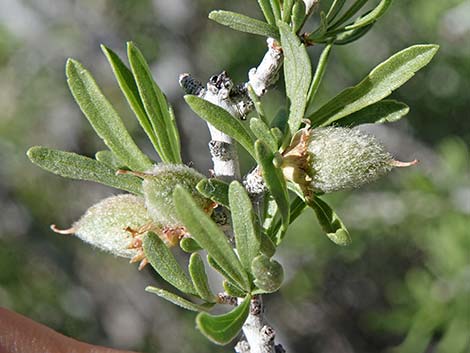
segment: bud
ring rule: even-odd
[[[66,230],[58,230],[55,225],[51,226],[52,230],[61,234],[74,234],[82,240],[100,249],[121,257],[130,258],[132,262],[144,260],[141,264],[142,268],[146,263],[141,246],[142,242],[141,237],[147,233],[147,231],[152,230],[153,223],[145,207],[143,198],[128,194],[123,194],[106,198],[89,208],[79,221],[75,222],[71,228]]]
[[[164,226],[167,230],[171,230],[181,233],[180,236],[184,235],[183,224],[178,217],[173,200],[173,192],[176,186],[180,185],[190,192],[194,200],[200,207],[208,213],[211,213],[214,206],[214,202],[204,197],[197,191],[196,186],[198,182],[205,178],[202,174],[191,168],[180,164],[159,164],[151,171],[144,176],[143,187],[145,202],[148,211],[153,221]]]
[[[284,159],[282,165],[284,175],[289,180],[298,184],[307,196],[313,193],[327,193],[342,190],[355,188],[377,179],[390,171],[395,167],[414,165],[417,161],[406,163],[396,161],[374,137],[363,133],[356,129],[337,127],[325,127],[310,130],[306,128],[301,130],[294,138],[290,146],[283,155]]]

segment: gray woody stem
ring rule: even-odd
[[[205,88],[200,82],[194,79],[188,74],[180,74],[180,84],[187,94],[197,95],[212,103],[224,108],[236,118],[245,119],[247,114],[253,109],[253,104],[247,93],[247,86],[251,85],[255,93],[259,96],[264,95],[269,87],[277,81],[279,70],[282,65],[283,58],[282,51],[278,43],[273,38],[267,38],[268,50],[257,68],[250,69],[248,83],[235,86],[224,70],[221,74],[211,77]],[[275,333],[273,328],[267,324],[263,316],[264,310],[261,296],[257,296],[252,299],[249,315],[243,327],[244,338],[235,346],[235,351],[239,353],[280,353],[285,352],[281,345],[274,345]],[[210,124],[208,125],[211,136],[209,147],[213,162],[214,175],[227,181],[241,179],[240,174],[238,156],[235,146],[231,137],[221,132]]]
[[[262,298],[261,296],[255,296],[251,302],[249,315],[243,327],[245,338],[239,341],[235,347],[235,351],[238,353],[285,353],[285,351],[281,345],[275,345],[274,341],[275,339],[275,330],[269,325],[268,325],[264,318],[264,308]]]

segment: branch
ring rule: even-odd
[[[228,111],[235,118],[245,119],[247,114],[253,109],[253,104],[248,95],[247,90],[244,84],[235,86],[233,82],[224,70],[221,74],[212,76],[204,89],[201,83],[188,74],[184,74],[180,75],[180,84],[186,93],[197,95],[206,100]],[[240,175],[238,155],[233,139],[210,124],[208,124],[211,137],[209,144],[209,149],[212,157],[214,168],[213,167],[214,175],[226,181],[230,181],[236,179],[240,179]]]
[[[268,49],[261,62],[256,68],[252,68],[249,72],[249,82],[235,86],[224,70],[221,74],[210,77],[205,89],[200,81],[196,80],[188,74],[180,75],[180,84],[186,93],[200,96],[204,99],[223,108],[232,114],[234,118],[246,119],[247,114],[252,110],[254,105],[248,95],[247,88],[249,84],[258,96],[264,95],[269,87],[277,81],[283,61],[283,54],[279,44],[273,38],[267,38]],[[245,336],[235,347],[235,351],[239,353],[284,353],[282,346],[274,344],[275,332],[273,328],[267,324],[263,316],[264,310],[261,296],[257,296],[252,299],[249,315],[243,327],[243,332]],[[238,156],[234,143],[231,137],[221,132],[210,124],[208,125],[211,136],[209,147],[214,167],[214,176],[228,181],[240,179],[240,174]],[[259,171],[255,177],[264,192],[264,183],[260,183]],[[224,231],[230,237],[234,231]]]
[[[275,83],[278,79],[278,74],[283,62],[283,56],[281,47],[272,37],[267,39],[268,50],[257,68],[253,68],[248,72],[249,79],[248,83],[253,89],[258,96],[264,95],[269,87]]]
[[[245,338],[239,341],[235,347],[235,351],[238,353],[284,353],[285,351],[281,345],[275,345],[274,341],[275,339],[275,330],[268,324],[264,318],[264,307],[261,296],[255,296],[251,302],[249,315],[243,327],[243,331]]]

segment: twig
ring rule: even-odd
[[[220,74],[211,77],[205,88],[201,83],[187,74],[180,75],[180,84],[186,93],[200,96],[206,100],[223,108],[232,114],[234,118],[245,119],[247,114],[253,109],[253,103],[246,92],[249,84],[258,96],[264,95],[269,87],[277,81],[283,60],[282,50],[277,42],[271,38],[267,38],[268,49],[259,66],[249,71],[249,82],[235,86],[225,71]],[[267,324],[263,316],[264,310],[261,296],[256,296],[252,299],[249,315],[243,327],[244,338],[235,346],[235,351],[239,353],[280,353],[285,352],[281,345],[275,346],[275,330]],[[231,137],[225,134],[208,123],[211,138],[209,149],[212,157],[214,168],[214,176],[218,177],[227,181],[240,179],[239,163],[236,148]],[[263,183],[260,188],[265,188]]]
[[[278,78],[278,74],[283,62],[283,54],[280,45],[272,38],[268,38],[267,43],[268,49],[261,62],[257,68],[253,68],[248,72],[249,79],[248,83],[259,97],[266,93],[268,88],[276,82]]]
[[[264,317],[264,306],[261,296],[255,296],[251,302],[249,315],[243,327],[244,338],[237,343],[235,350],[238,353],[280,353],[285,351],[281,345],[275,345],[274,341],[275,339],[275,330],[269,325],[268,325]]]
[[[221,74],[212,76],[207,84],[205,89],[202,84],[187,73],[180,75],[180,84],[186,93],[197,95],[206,100],[225,109],[236,118],[244,119],[249,112],[253,109],[253,104],[249,98],[244,84],[236,86],[224,70]],[[236,147],[232,138],[208,123],[211,139],[209,143],[209,148],[213,162],[213,167],[214,175],[224,180],[229,181],[240,178],[239,162]]]

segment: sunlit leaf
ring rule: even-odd
[[[322,200],[318,197],[314,196],[312,199],[307,201],[307,203],[314,211],[322,228],[325,232],[328,237],[336,244],[344,246],[351,244],[351,238],[349,233],[345,226],[341,220],[338,216],[326,202]]]
[[[226,314],[218,315],[212,315],[205,313],[197,314],[196,323],[198,328],[208,339],[217,344],[223,345],[227,344],[231,341],[238,335],[242,328],[242,327],[248,316],[250,306],[251,296],[247,296],[242,303]]]
[[[367,15],[362,16],[352,24],[345,26],[345,30],[350,30],[360,28],[368,25],[378,20],[387,10],[391,4],[393,0],[382,0],[373,10],[366,14]]]
[[[272,134],[268,126],[261,120],[256,118],[252,118],[250,121],[250,128],[254,135],[259,139],[266,143],[272,152],[276,152],[278,149],[278,144],[276,140]]]
[[[76,101],[94,129],[111,151],[130,168],[137,171],[145,171],[152,167],[152,163],[148,158],[137,146],[126,129],[121,119],[110,103],[104,96],[91,75],[80,63],[72,59],[68,59],[66,66],[67,82],[72,93]]]
[[[104,151],[98,151],[95,155],[95,159],[100,162],[106,165],[110,168],[115,170],[122,169],[126,167],[111,151],[107,150],[102,150]]]
[[[328,61],[332,46],[332,44],[327,44],[323,50],[319,58],[315,72],[309,89],[307,102],[306,113],[308,115],[312,109],[314,100],[319,87],[321,83],[326,70],[327,63]]]
[[[169,283],[184,293],[193,294],[197,294],[197,293],[191,281],[183,270],[166,244],[161,240],[159,236],[152,232],[150,232],[144,237],[143,246],[144,252],[147,259],[158,274]]]
[[[291,22],[292,32],[297,33],[301,28],[304,23],[306,16],[306,9],[305,2],[302,0],[295,0],[292,10],[291,18]]]
[[[228,135],[238,142],[253,156],[255,156],[254,149],[254,140],[239,121],[224,109],[199,97],[192,95],[186,95],[184,98],[193,111],[200,117],[214,126],[214,127]]]
[[[294,134],[299,128],[303,119],[307,102],[309,88],[312,76],[312,72],[310,60],[305,47],[300,41],[297,35],[291,32],[291,29],[284,23],[279,23],[279,28],[281,35],[281,42],[285,58],[284,61],[284,71],[286,86],[286,93],[290,103],[288,123],[291,134]]]
[[[188,237],[186,238],[181,239],[179,244],[182,250],[188,253],[192,253],[197,251],[202,250],[202,247],[193,239]]]
[[[128,175],[116,175],[115,170],[96,160],[73,153],[50,149],[45,147],[35,146],[28,150],[27,155],[32,162],[42,168],[48,171],[63,177],[81,180],[93,181],[119,189],[125,190],[138,195],[142,194],[141,180],[136,177]]]
[[[270,0],[258,0],[258,3],[260,7],[267,22],[271,25],[275,26],[276,21],[274,17],[270,3]]]
[[[309,118],[314,126],[324,125],[328,125],[342,118],[376,102],[390,95],[392,91],[399,87],[411,78],[415,72],[428,64],[438,49],[438,45],[415,45],[397,53],[373,69],[358,85],[348,88],[329,101],[316,111]]]
[[[135,114],[141,126],[149,138],[158,154],[160,157],[162,154],[162,150],[152,126],[140,96],[139,91],[132,72],[122,61],[117,54],[110,49],[103,45],[101,47],[111,66],[118,83],[131,108]]]
[[[334,0],[331,5],[326,15],[326,17],[327,23],[331,23],[341,10],[343,7],[346,1],[347,0]]]
[[[181,163],[179,136],[175,135],[176,127],[176,123],[170,107],[166,98],[158,86],[153,79],[149,66],[139,49],[132,43],[132,42],[128,42],[128,55],[131,68],[144,107],[153,129],[154,134],[157,138],[162,161],[172,163]]]
[[[188,191],[178,185],[175,189],[173,196],[175,204],[179,217],[183,222],[188,231],[192,236],[214,259],[232,281],[236,283],[246,290],[250,290],[250,284],[246,273],[223,232],[219,228],[204,211],[199,208]]]
[[[284,228],[287,228],[289,221],[289,208],[287,188],[284,177],[280,169],[275,167],[273,163],[274,155],[269,149],[269,148],[263,141],[257,140],[255,146],[257,156],[257,160],[262,169],[262,175],[267,187],[276,201],[280,211],[283,221]]]
[[[147,292],[155,294],[164,299],[170,302],[187,310],[198,312],[210,310],[214,305],[213,303],[208,303],[199,305],[192,302],[177,295],[162,289],[151,286],[144,288]]]
[[[207,302],[214,302],[214,295],[210,289],[206,272],[205,271],[205,267],[203,261],[198,253],[193,253],[190,258],[189,266],[188,266],[191,278],[194,286],[200,298],[201,298]]]
[[[397,121],[409,112],[409,107],[404,103],[394,100],[388,100],[386,99],[373,104],[349,115],[335,122],[335,126],[342,126],[351,127],[362,124],[373,123],[384,123]]]
[[[196,187],[199,192],[204,196],[208,198],[225,207],[229,208],[229,201],[228,196],[229,184],[221,180],[213,178],[204,179],[199,182]]]
[[[213,11],[209,14],[209,18],[220,24],[227,26],[235,30],[248,33],[269,37],[275,38],[279,38],[279,35],[277,31],[276,27],[264,22],[241,14],[228,11],[219,10],[217,11]]]
[[[232,219],[233,230],[235,234],[235,240],[237,252],[241,262],[247,271],[251,271],[251,264],[253,259],[257,256],[260,249],[260,239],[257,225],[255,221],[255,215],[251,201],[245,189],[241,183],[237,181],[233,181],[230,185],[229,190],[229,196]]]

